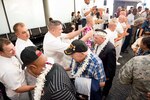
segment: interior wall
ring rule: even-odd
[[[13,33],[13,29],[12,28],[15,23],[20,22],[24,22],[29,29],[32,28],[38,27],[46,25],[46,20],[44,11],[45,11],[43,4],[43,1],[45,0],[4,0],[4,4],[6,9],[7,14],[10,25],[11,30]],[[53,17],[51,18],[56,19],[62,21],[63,23],[66,22],[70,22],[71,20],[71,12],[75,11],[74,10],[74,0],[47,0],[48,2],[48,8],[47,6],[46,11],[48,15],[48,17]],[[0,30],[0,34],[5,33],[9,33],[9,31],[7,23],[5,17],[4,12],[1,1],[0,2],[0,10],[1,14],[0,18],[1,24]]]
[[[62,21],[63,23],[66,22],[70,22],[71,20],[71,11],[72,13],[75,9],[73,8],[76,8],[76,12],[79,11],[81,11],[81,9],[84,3],[84,0],[8,0],[3,0],[5,5],[6,11],[8,16],[9,24],[10,22],[11,31],[13,31],[12,28],[15,23],[20,22],[24,22],[27,26],[29,28],[33,28],[46,25],[45,20],[48,22],[48,20],[47,18],[51,17],[54,19],[56,19]],[[9,31],[2,4],[2,0],[0,0],[0,13],[1,11],[0,20],[0,34],[9,33]],[[130,3],[132,2],[127,3],[123,2],[118,2],[116,1],[118,0],[107,0],[107,6],[105,7],[109,7],[110,9],[110,14],[112,14],[113,6],[115,12],[118,6],[134,5],[135,7],[136,3]],[[103,4],[104,4],[104,0],[97,0],[91,0],[91,4],[92,2],[94,6],[95,5],[97,5],[99,8],[104,7]],[[43,1],[47,1],[46,4],[47,5],[46,10],[45,10],[43,5]],[[146,7],[149,7],[150,3],[149,0],[143,0],[147,3]],[[45,16],[44,14],[44,11],[47,12]],[[75,1],[75,6],[77,7],[74,7],[74,1]],[[118,3],[114,3],[113,5],[113,2],[117,2]],[[94,3],[94,1],[95,1],[95,4]],[[45,17],[46,15],[46,19]]]
[[[0,0],[0,34],[9,33],[9,31],[6,19],[4,12],[3,5],[2,7],[2,2]]]
[[[115,1],[114,4],[114,12],[116,12],[118,7],[121,6],[121,7],[125,7],[126,9],[127,6],[131,6],[136,7],[137,3],[138,2],[134,2],[122,1]]]
[[[43,1],[41,0],[4,0],[4,4],[6,9],[7,14],[10,25],[11,30],[13,33],[13,25],[18,22],[22,22],[25,23],[28,28],[33,28],[41,26],[44,26],[45,24],[45,20],[43,6]],[[0,23],[3,24],[0,26],[6,25],[4,29],[2,30],[0,30],[0,33],[7,33],[10,31],[7,28],[7,24],[5,19],[3,18],[5,17],[3,13],[0,18],[0,20],[2,20],[4,21]],[[3,6],[0,6],[0,10],[4,10],[1,7]]]
[[[114,6],[114,0],[107,0],[107,6],[105,7],[109,8],[109,14],[112,15],[115,13],[113,12]]]
[[[59,20],[64,23],[65,22],[70,22],[71,20],[71,12],[74,12],[74,0],[48,0],[49,10],[49,17],[51,17],[56,20]]]

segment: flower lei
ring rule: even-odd
[[[109,41],[109,39],[107,37],[106,39],[101,45],[95,45],[95,48],[98,46],[98,49],[93,51],[95,52],[94,53],[97,55],[99,55],[104,48],[107,44]]]
[[[37,78],[36,86],[34,92],[34,100],[40,100],[41,98],[43,88],[46,80],[45,77],[51,69],[53,64],[54,63],[48,63],[47,61],[45,68],[44,69],[41,73]]]
[[[76,63],[74,59],[72,65],[71,75],[75,78],[76,77],[80,77],[83,72],[84,72],[86,68],[89,63],[90,58],[91,60],[91,55],[90,57],[91,53],[89,53],[82,64],[81,65],[79,69],[78,69],[76,73],[75,74],[74,70],[76,66]],[[88,52],[89,52],[89,51],[88,50]]]

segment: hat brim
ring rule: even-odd
[[[71,49],[69,48],[65,50],[64,49],[64,53],[67,55],[71,55],[75,52]]]

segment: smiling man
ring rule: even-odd
[[[16,51],[14,45],[11,43],[12,42],[4,38],[0,38],[0,65],[1,63],[0,70],[1,68],[0,73],[0,82],[2,82],[6,88],[6,92],[8,97],[12,100],[29,100],[29,96],[27,92],[30,90],[33,90],[35,86],[34,85],[30,86],[26,85],[25,75],[24,74],[24,70],[22,70],[21,65],[17,58],[15,57],[16,53]]]

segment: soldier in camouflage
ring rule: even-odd
[[[137,56],[128,61],[120,70],[119,73],[119,79],[122,84],[130,84],[132,85],[132,89],[130,94],[127,98],[127,100],[147,100],[147,94],[150,90],[150,56],[149,54],[147,55]]]

